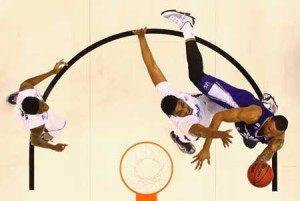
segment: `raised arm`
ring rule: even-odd
[[[63,65],[67,65],[67,63],[62,60],[58,61],[52,70],[46,73],[30,78],[22,82],[20,86],[19,91],[23,91],[23,90],[35,88],[33,87],[38,84],[45,79],[52,75],[56,74],[61,70],[62,66]]]
[[[137,35],[139,40],[143,60],[147,68],[147,70],[153,83],[155,86],[161,82],[167,81],[160,69],[157,65],[154,59],[146,39],[145,34],[147,32],[147,28],[142,28],[144,29],[138,29],[132,32]]]

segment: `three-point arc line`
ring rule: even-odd
[[[42,98],[46,101],[50,93],[58,81],[67,70],[82,57],[93,50],[105,44],[113,41],[119,39],[134,35],[131,30],[130,31],[122,32],[108,37],[101,40],[89,46],[80,52],[76,55],[68,62],[68,66],[64,67],[53,79],[45,91]],[[207,41],[196,36],[196,41],[201,44],[213,50],[222,56],[235,66],[247,80],[250,84],[256,93],[259,99],[262,100],[262,93],[257,85],[253,79],[248,72],[244,69],[242,65],[237,62],[234,58],[224,51],[215,45]],[[29,143],[29,190],[34,190],[34,182],[35,178],[34,169],[35,168],[34,163],[34,146]],[[171,30],[165,29],[148,29],[146,34],[157,34],[170,35],[175,36],[182,37],[182,33],[178,31]],[[277,153],[275,153],[272,159],[272,166],[274,173],[274,177],[272,183],[272,191],[277,191]]]

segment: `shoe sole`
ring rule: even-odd
[[[172,137],[177,135],[170,133],[170,136],[174,143],[176,143],[176,137],[174,138]]]
[[[273,96],[269,93],[268,92],[264,92],[263,95],[263,97],[265,93],[266,94],[270,96],[266,99],[264,100],[268,101],[269,101],[271,98],[278,109],[278,105],[276,101],[275,100],[274,96]],[[263,100],[265,99],[261,99]]]
[[[184,15],[189,16],[193,18],[193,17],[189,15],[192,13],[187,13],[175,10],[176,9],[169,9],[171,10],[166,10],[161,13],[161,15],[162,15],[168,12],[176,12]]]

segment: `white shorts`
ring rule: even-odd
[[[42,133],[48,132],[52,137],[56,137],[60,132],[66,125],[66,120],[50,112],[48,112],[48,119],[45,125],[45,131]]]

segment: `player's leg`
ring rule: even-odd
[[[168,10],[163,12],[162,11],[162,16],[172,21],[179,26],[179,27],[183,34],[184,38],[186,42],[186,53],[188,65],[189,75],[190,80],[194,83],[195,87],[199,83],[202,77],[206,75],[203,70],[203,63],[202,56],[197,46],[193,32],[193,27],[195,23],[195,18],[188,13],[183,12],[174,10]]]
[[[245,90],[234,87],[225,82],[214,77],[206,75],[204,71],[203,64],[202,56],[197,46],[193,32],[193,27],[195,23],[195,18],[188,13],[174,10],[169,10],[162,12],[162,16],[172,21],[177,24],[182,32],[186,42],[186,53],[188,65],[189,74],[189,78],[193,83],[199,90],[210,98],[210,99],[224,108],[241,107],[248,106],[256,103],[260,104],[259,100],[254,97],[251,93]],[[264,94],[264,97],[262,101],[266,108],[267,108],[274,114],[277,110],[278,107],[273,97],[268,94]]]
[[[186,41],[186,53],[188,65],[189,73],[189,78],[200,91],[206,95],[213,101],[225,108],[230,108],[239,106],[235,101],[233,97],[231,97],[231,92],[237,91],[233,87],[224,82],[213,77],[205,74],[203,68],[203,63],[202,56],[197,46],[193,33],[192,29],[194,25],[195,19],[188,13],[173,10],[163,11],[162,16],[174,22],[178,25],[181,30]]]
[[[208,75],[204,77],[203,77],[199,83],[198,82],[197,88],[204,94],[214,102],[218,104],[227,109],[231,108],[246,107],[255,104],[260,105],[261,103],[258,99],[253,96],[253,94],[246,90],[237,88],[219,79],[209,75]]]
[[[203,61],[202,56],[199,50],[195,40],[191,39],[187,39],[185,45],[186,43],[186,54],[188,65],[189,78],[192,83],[197,87],[198,87],[198,84],[205,75],[206,77],[206,74],[204,72]]]
[[[253,104],[258,101],[251,93],[245,90],[237,88],[219,79],[209,75],[205,74],[203,64],[202,56],[198,48],[195,40],[191,39],[186,39],[186,51],[188,64],[189,74],[189,78],[200,91],[211,99],[211,100],[225,108],[233,108],[247,106]]]

